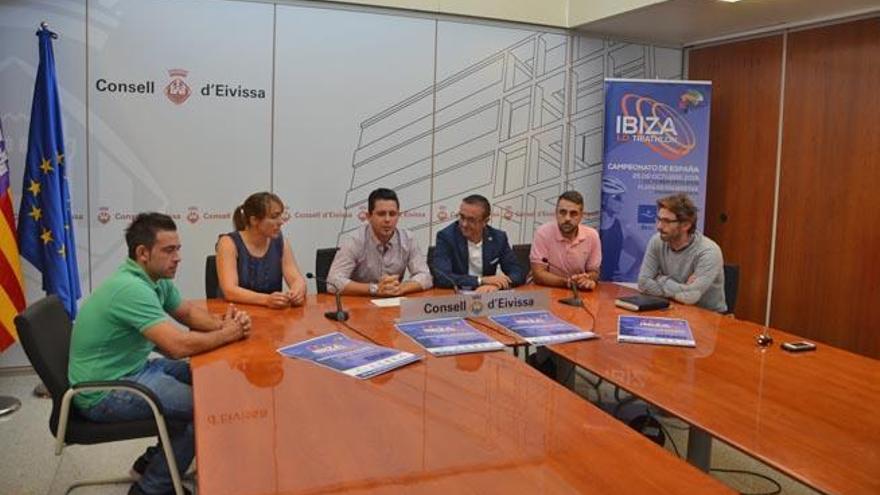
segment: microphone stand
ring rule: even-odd
[[[306,274],[307,278],[322,282],[333,287],[335,290],[335,295],[336,311],[328,311],[324,313],[325,318],[335,321],[343,322],[349,320],[349,314],[343,307],[341,298],[342,296],[340,288],[325,278],[318,277],[310,272]]]
[[[368,341],[378,345],[382,345],[380,342],[347,323],[349,317],[349,313],[343,309],[341,299],[341,290],[334,284],[325,278],[318,277],[311,273],[307,273],[306,278],[318,280],[332,286],[335,290],[336,311],[328,311],[324,313],[325,318],[333,321],[337,321],[347,329],[362,337]]]
[[[773,339],[769,332],[769,327],[764,326],[761,333],[756,338],[756,343],[759,347],[764,348],[768,347],[773,343]]]
[[[507,338],[511,338],[511,335],[501,331],[493,326],[478,320],[470,316],[466,316],[463,320],[481,326]],[[452,286],[456,295],[460,295],[461,291],[455,280],[442,270],[439,269],[434,266],[433,271],[442,278],[449,282]],[[514,339],[520,339],[517,335]]]
[[[569,287],[573,294],[571,297],[561,299],[557,302],[567,305],[577,307],[585,307],[584,303],[579,293],[578,287],[576,282],[570,281]]]
[[[580,296],[576,281],[569,281],[569,288],[572,292],[572,296],[558,300],[562,304],[577,307],[585,307],[584,302]],[[550,268],[555,268],[561,272],[565,273],[565,271],[551,263],[548,258],[545,257],[541,260]]]
[[[455,294],[458,295],[461,293],[460,287],[457,284],[453,278],[443,271],[439,269],[434,266],[433,271],[451,284]]]
[[[582,307],[592,319],[592,326],[595,327],[596,321],[596,316],[589,308],[580,296],[579,290],[576,282],[570,281],[569,286],[573,294],[571,297],[565,298],[558,300],[559,303],[575,307]],[[549,267],[553,267],[562,272],[565,272],[562,269],[550,263],[548,258],[544,257],[541,261]],[[597,286],[598,288],[598,283],[596,281]]]

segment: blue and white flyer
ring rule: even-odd
[[[446,318],[439,319],[400,323],[396,325],[399,330],[414,340],[432,354],[439,356],[500,350],[504,348],[503,344],[478,331],[461,318]]]
[[[618,315],[618,342],[642,343],[651,344],[695,347],[695,341],[687,321],[682,319]]]
[[[383,347],[366,342],[353,340],[338,331],[298,343],[279,348],[277,351],[284,356],[306,360],[356,378],[365,379],[390,371],[421,359],[421,356],[391,348]]]
[[[581,329],[557,317],[548,311],[536,311],[490,316],[491,320],[515,333],[531,344],[536,345],[544,345],[596,338],[598,336],[592,332]]]

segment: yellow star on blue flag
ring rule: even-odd
[[[55,169],[52,167],[51,160],[45,159],[43,159],[40,168],[43,172],[45,174],[47,174],[53,170]]]

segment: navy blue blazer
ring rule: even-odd
[[[468,275],[469,267],[468,245],[466,239],[461,232],[458,220],[437,232],[433,261],[432,271],[441,272],[455,281],[459,288],[472,289],[477,287],[477,277]],[[483,269],[482,276],[495,276],[499,265],[502,270],[512,280],[512,286],[522,285],[526,281],[527,270],[520,265],[515,254],[510,246],[505,232],[487,225],[483,232],[482,252],[483,258]],[[441,274],[435,273],[434,282],[435,287],[452,288],[449,280]]]

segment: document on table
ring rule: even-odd
[[[393,298],[385,298],[371,299],[372,304],[381,307],[399,307],[404,297],[395,297]]]
[[[309,361],[345,374],[362,379],[369,378],[420,360],[422,356],[391,348],[384,347],[361,341],[354,340],[339,332],[335,332],[301,342],[279,348],[278,352],[285,356]]]
[[[618,320],[618,342],[640,343],[691,347],[695,347],[695,341],[687,321],[682,319],[619,315]]]
[[[410,337],[432,354],[437,356],[501,350],[504,345],[480,332],[470,325],[462,318],[446,318],[442,319],[428,320],[400,323],[395,326],[402,332]]]
[[[548,311],[534,311],[491,316],[491,320],[515,333],[533,345],[545,345],[580,340],[592,339],[598,337],[595,333],[581,329],[557,317]]]

